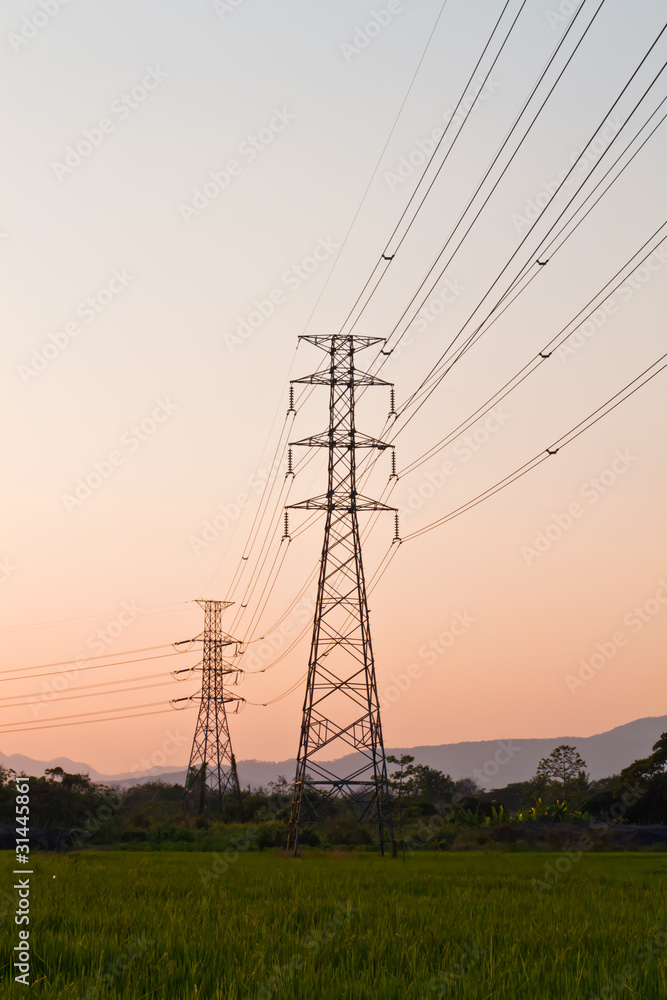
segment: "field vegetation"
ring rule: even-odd
[[[12,1000],[27,996],[52,1000],[149,1000],[246,1000],[432,1000],[441,996],[469,1000],[585,1000],[630,997],[661,1000],[667,995],[667,854],[581,854],[578,858],[547,854],[425,852],[394,860],[354,851],[325,853],[310,849],[299,860],[276,853],[87,852],[35,857],[31,909],[32,987],[13,983],[9,963],[15,928],[7,916],[3,930],[1,997]],[[3,885],[11,885],[11,860],[2,856]]]

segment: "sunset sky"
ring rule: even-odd
[[[323,355],[297,337],[340,330],[420,180],[433,135],[450,116],[505,4],[443,0],[177,2],[173,0],[6,3],[0,14],[5,51],[0,70],[5,151],[0,216],[4,492],[0,544],[1,752],[46,760],[64,755],[110,775],[150,763],[187,764],[197,706],[176,713],[168,701],[197,693],[196,675],[176,682],[169,672],[198,663],[196,648],[176,654],[170,644],[200,634],[204,620],[196,598],[234,601],[222,622],[244,646],[243,711],[230,719],[236,757],[280,760],[297,753],[315,574],[322,546],[322,517],[287,545],[281,541],[286,459],[271,469],[278,446],[327,427],[327,391],[316,390],[285,425],[289,380],[315,371]],[[666,711],[664,659],[667,623],[665,371],[609,415],[516,483],[448,523],[400,545],[369,600],[385,740],[388,748],[509,737],[585,736]],[[548,344],[621,271],[620,288],[596,298],[595,316],[488,415],[385,492],[392,464],[385,453],[362,489],[398,507],[403,538],[466,503],[545,450],[664,354],[667,293],[667,122],[649,140],[549,262],[453,369],[396,439],[397,469],[407,468],[472,414]],[[486,312],[474,311],[527,234],[514,270],[540,254],[543,238],[583,181],[582,199],[650,117],[653,128],[667,108],[667,70],[630,115],[667,59],[666,33],[615,104],[665,24],[661,0],[607,0],[477,220],[475,214],[523,132],[515,136],[447,252],[453,259],[381,375],[395,384],[398,408],[414,392],[460,330],[472,331]],[[527,128],[597,8],[599,0],[585,0],[576,23],[557,0],[528,0],[503,51],[448,158],[354,333],[398,339],[403,315],[569,26],[571,31],[524,119]],[[369,582],[393,544],[393,515],[372,517],[364,558]],[[390,392],[375,387],[359,402],[358,429],[377,436],[384,431]],[[317,454],[291,482],[288,503],[324,491],[325,455]],[[254,520],[266,478],[276,483],[262,520]],[[494,53],[492,49],[467,94],[477,94]],[[285,555],[275,586],[264,589],[270,567]],[[516,273],[510,271],[485,304],[493,305]],[[294,510],[289,527],[294,536],[308,515]],[[368,349],[357,364],[372,366],[378,349]]]

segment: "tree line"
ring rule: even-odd
[[[616,824],[667,824],[667,733],[663,733],[647,757],[635,761],[618,774],[592,782],[577,748],[563,743],[540,761],[533,778],[488,791],[470,777],[458,780],[407,755],[388,758],[395,836],[406,841],[433,816],[449,829],[519,824],[584,823],[608,816]],[[70,774],[57,767],[48,769],[43,777],[30,777],[30,825],[34,828],[65,828],[73,831],[74,845],[115,844],[149,848],[216,849],[251,824],[253,829],[252,847],[284,846],[291,802],[291,788],[284,775],[264,788],[243,790],[240,799],[224,801],[221,814],[210,799],[202,815],[192,815],[183,809],[183,786],[154,781],[119,790],[96,783],[86,774]],[[327,816],[309,836],[311,844],[350,846],[364,842],[363,831],[343,800],[334,800]],[[0,766],[0,813],[5,829],[13,823],[16,782],[25,777]]]

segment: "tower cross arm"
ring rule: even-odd
[[[384,343],[386,338],[367,336],[334,334],[330,335],[301,335],[297,340],[309,343],[328,352],[332,349],[344,343],[348,344],[352,344],[355,352],[362,350],[380,343]]]
[[[379,501],[356,494],[352,497],[348,494],[344,493],[340,495],[322,495],[288,505],[286,509],[298,509],[311,510],[315,509],[337,511],[379,511],[396,512],[397,508],[389,506]]]
[[[390,386],[393,384],[369,373],[355,369],[352,373],[348,373],[347,377],[350,385],[359,386]],[[323,371],[290,380],[292,384],[304,384],[332,386],[332,376],[330,370],[323,370]],[[334,380],[338,385],[346,379],[338,379],[334,373]]]
[[[328,430],[301,440],[290,442],[290,446],[349,448],[375,448],[379,450],[385,450],[393,446],[381,440],[365,434],[347,429],[334,432],[332,436]]]

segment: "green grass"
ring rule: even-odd
[[[68,856],[33,856],[30,938],[33,951],[31,989],[15,983],[8,959],[18,936],[10,914],[2,923],[2,998],[95,999],[218,1000],[296,998],[307,1000],[428,1000],[445,996],[464,1000],[634,998],[661,1000],[667,995],[667,857],[663,854],[585,854],[550,888],[537,892],[533,880],[545,880],[545,866],[558,864],[563,855],[502,853],[423,854],[401,861],[382,860],[370,854],[309,854],[298,860],[267,853],[242,854],[226,866],[212,854],[87,852]],[[13,884],[11,853],[1,855],[2,889]]]

